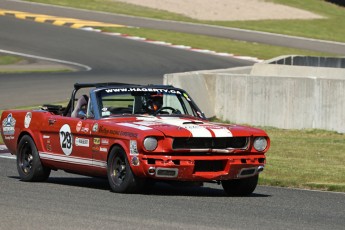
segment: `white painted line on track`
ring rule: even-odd
[[[143,38],[135,36],[127,35],[128,34],[115,33],[92,30],[88,30],[88,31],[97,32],[112,36],[116,36],[128,39],[140,41],[138,42],[145,42],[157,45],[167,46],[173,48],[202,53],[207,54],[220,56],[234,58],[250,61],[255,62],[260,62],[264,61],[255,57],[240,56],[236,56],[232,54],[226,53],[220,53],[210,50],[193,48],[189,46],[183,45],[179,45],[168,43],[169,42],[150,40],[152,39]]]
[[[7,149],[8,148],[4,145],[0,145],[0,153],[3,152],[5,152]]]
[[[11,159],[16,159],[16,156],[15,156],[11,154],[7,151],[7,147],[4,145],[0,145],[0,158]]]
[[[12,155],[9,153],[7,154],[0,154],[0,158],[8,159],[12,159],[15,160],[16,158],[16,156]]]
[[[47,61],[58,62],[56,63],[71,65],[80,67],[88,71],[92,70],[92,68],[86,65],[80,64],[81,63],[72,62],[56,59],[39,56],[27,54],[16,52],[11,51],[7,50],[0,49],[0,52],[9,54],[21,56],[25,57],[38,59]]]

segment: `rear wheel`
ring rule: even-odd
[[[36,146],[34,142],[30,136],[24,135],[21,139],[18,145],[17,154],[17,169],[20,177],[22,181],[32,182],[35,181],[45,181],[49,177],[51,170],[43,166],[40,159]]]
[[[144,184],[142,180],[134,175],[130,167],[125,151],[119,146],[115,146],[111,151],[108,159],[107,170],[109,184],[112,191],[119,193],[133,193],[137,192],[141,190]]]
[[[222,181],[222,186],[224,190],[228,195],[235,196],[247,196],[251,194],[252,194],[256,187],[258,182],[258,175],[255,176],[241,179],[229,180]]]

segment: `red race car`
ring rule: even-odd
[[[242,126],[209,122],[185,90],[171,86],[159,85],[139,85],[116,83],[100,83],[82,84],[76,83],[69,103],[66,107],[54,105],[44,105],[40,110],[9,110],[2,113],[1,121],[2,125],[1,132],[4,141],[10,152],[17,156],[17,168],[22,181],[44,181],[49,177],[51,170],[58,170],[85,175],[107,177],[112,191],[123,193],[137,192],[155,181],[220,182],[228,195],[250,195],[256,188],[259,174],[264,168],[266,162],[265,155],[270,145],[269,137],[263,130]]]

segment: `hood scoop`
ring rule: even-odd
[[[188,121],[181,123],[184,125],[192,124],[196,125],[205,124],[201,121]]]

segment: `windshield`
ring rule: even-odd
[[[126,114],[135,114],[140,115],[144,114],[149,115],[189,115],[197,117],[202,117],[202,115],[193,104],[187,93],[172,89],[142,88],[115,88],[113,89],[103,89],[97,92],[96,94],[98,102],[97,102],[99,111],[102,118],[113,116],[118,116]]]

